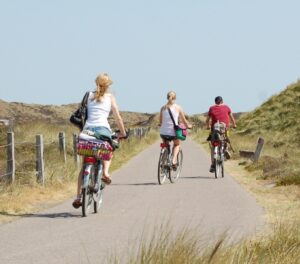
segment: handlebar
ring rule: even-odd
[[[120,137],[119,138],[120,130],[115,130],[112,135],[112,139],[118,139],[116,140],[127,139],[129,136],[129,132],[128,131],[124,131],[127,133],[125,134],[127,135]]]

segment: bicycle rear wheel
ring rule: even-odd
[[[96,194],[95,192],[94,196],[93,194],[94,204],[94,213],[98,213],[99,210],[101,206],[103,199],[103,191],[104,191],[101,187]]]
[[[221,162],[221,173],[223,179],[224,177],[224,158]]]
[[[88,187],[82,189],[82,216],[85,217],[89,214],[91,207],[93,199],[92,194]]]
[[[217,159],[214,160],[215,164],[215,178],[218,178],[220,169],[219,163]]]
[[[162,149],[160,154],[158,166],[158,182],[160,185],[164,183],[166,179],[166,178],[170,172],[170,169],[168,163],[168,153],[167,149]]]
[[[178,179],[180,175],[182,169],[183,159],[183,153],[181,149],[180,150],[177,157],[177,163],[176,163],[177,165],[176,170],[173,170],[170,175],[170,179],[169,177],[171,183],[175,183]]]

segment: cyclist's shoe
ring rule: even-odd
[[[214,173],[215,171],[215,165],[213,163],[210,167],[209,172]]]
[[[210,133],[206,140],[209,141],[211,141],[212,137],[212,135]]]
[[[231,157],[231,155],[228,150],[225,150],[224,153],[226,159],[230,159]]]
[[[72,204],[75,209],[77,209],[81,206],[82,206],[81,198],[76,198],[73,202]]]
[[[103,176],[101,179],[102,181],[108,185],[111,184],[111,178],[107,176]]]
[[[172,164],[172,167],[173,171],[176,171],[178,166],[177,164]]]

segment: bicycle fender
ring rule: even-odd
[[[89,184],[89,178],[91,174],[92,165],[87,165],[84,170],[83,175],[82,187],[85,188],[87,188]]]

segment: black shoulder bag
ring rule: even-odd
[[[72,114],[70,118],[70,122],[81,130],[82,130],[87,119],[87,103],[89,95],[89,92],[87,92],[84,96],[80,105],[78,109]]]

